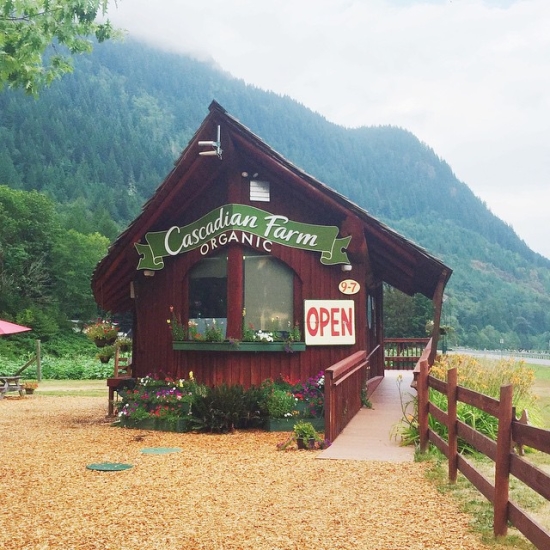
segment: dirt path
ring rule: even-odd
[[[424,476],[425,465],[359,461],[317,460],[318,452],[304,451],[278,452],[275,447],[283,435],[258,431],[221,435],[174,434],[113,428],[105,419],[106,400],[98,397],[17,398],[0,400],[0,478],[5,483],[0,510],[0,547],[9,550],[80,549],[157,550],[310,549],[428,550],[433,549],[488,549],[468,529],[469,517],[458,512],[456,505],[447,497],[440,494]],[[98,472],[85,469],[88,464],[103,462],[130,463],[134,468],[119,472]],[[180,447],[181,452],[162,455],[143,454],[144,447]]]

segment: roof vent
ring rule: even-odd
[[[270,202],[270,182],[266,181],[251,179],[250,182],[250,201],[266,202]]]

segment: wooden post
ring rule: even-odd
[[[333,378],[334,372],[328,368],[325,372],[325,438],[332,442],[334,437],[334,425],[336,400],[334,395]]]
[[[500,398],[498,422],[498,429],[495,466],[495,485],[494,508],[494,536],[506,536],[507,530],[509,491],[510,457],[511,451],[513,406],[512,402],[513,396],[513,385],[507,385],[500,388]]]
[[[428,360],[430,365],[433,365],[437,352],[437,346],[439,338],[441,317],[443,302],[443,296],[448,274],[446,269],[441,275],[433,298],[434,308],[434,324],[432,334],[432,348],[430,352],[430,356]]]
[[[456,367],[447,371],[447,377],[448,423],[448,475],[450,483],[455,483],[457,479],[458,461],[458,448],[457,425],[457,369]]]
[[[42,379],[41,368],[41,342],[38,338],[36,341],[36,354],[37,376],[37,380],[39,383]]]
[[[420,444],[420,451],[423,453],[427,451],[429,442],[428,429],[428,398],[429,394],[428,381],[428,362],[425,360],[420,362],[420,371],[417,382],[418,404],[418,413]]]

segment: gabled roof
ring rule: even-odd
[[[205,147],[199,147],[198,141],[212,139],[219,125],[222,129],[223,159],[228,158],[237,153],[246,158],[257,159],[272,172],[294,185],[301,186],[326,206],[351,214],[362,226],[368,250],[368,260],[377,281],[382,281],[410,295],[420,293],[432,299],[437,290],[444,287],[452,272],[450,268],[418,246],[374,218],[366,211],[326,185],[298,168],[275,151],[251,131],[230,115],[215,101],[209,106],[209,113],[177,161],[173,169],[151,198],[144,206],[141,213],[118,238],[111,246],[108,253],[97,266],[92,278],[92,288],[97,302],[106,311],[119,312],[131,310],[130,283],[134,278],[139,257],[134,247],[134,243],[140,242],[147,232],[165,229],[175,223],[181,213],[193,207],[193,201],[199,197],[201,190],[188,184],[190,180],[206,182],[216,177],[224,168],[224,162],[197,154]]]

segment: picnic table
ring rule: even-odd
[[[22,376],[6,376],[0,375],[0,399],[2,399],[7,392],[14,391],[18,391],[21,397],[25,394],[24,384],[22,384],[21,380]]]

